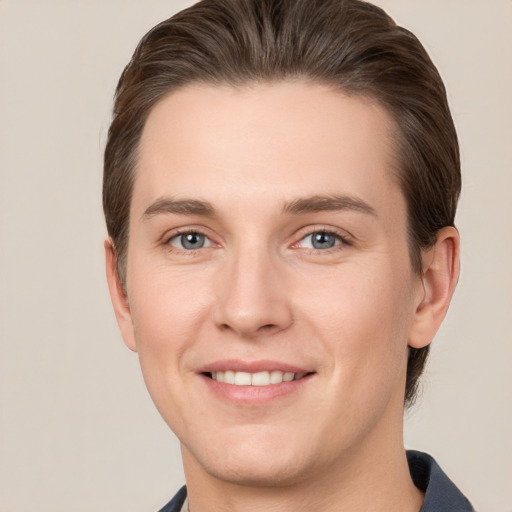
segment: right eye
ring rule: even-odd
[[[318,250],[325,250],[330,249],[341,244],[340,236],[335,233],[324,231],[316,231],[305,236],[301,241],[302,247],[315,249]]]
[[[170,245],[179,249],[189,251],[201,249],[205,247],[210,247],[212,244],[211,240],[203,234],[198,232],[188,232],[184,233],[181,233],[170,238],[167,243]]]

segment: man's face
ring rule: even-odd
[[[225,480],[277,485],[300,480],[313,471],[320,474],[383,445],[400,442],[408,338],[423,291],[422,281],[412,270],[407,246],[405,201],[395,179],[391,119],[377,103],[343,94],[318,85],[288,82],[244,88],[189,86],[167,96],[153,108],[142,135],[130,214],[127,279],[130,326],[123,331],[127,344],[138,352],[145,381],[157,408],[182,442],[185,470],[203,472]]]

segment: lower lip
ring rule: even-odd
[[[263,386],[241,386],[219,382],[203,374],[199,375],[211,391],[217,396],[225,401],[241,406],[253,406],[265,405],[271,402],[291,395],[296,392],[312,379],[312,374],[307,375],[301,379]]]

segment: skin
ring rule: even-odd
[[[106,242],[107,274],[115,311],[126,345],[138,353],[146,385],[159,411],[181,442],[191,512],[268,510],[371,511],[419,511],[423,498],[410,479],[403,446],[402,420],[408,345],[419,348],[431,342],[446,312],[458,275],[458,234],[452,227],[439,231],[437,245],[423,255],[424,273],[422,277],[412,271],[406,236],[407,222],[405,200],[396,182],[392,119],[381,106],[365,98],[349,97],[324,86],[293,82],[237,88],[191,85],[170,94],[154,107],[143,131],[131,205],[125,298],[115,270],[115,255],[110,242]],[[276,394],[238,388],[235,393],[215,386],[204,372],[216,366],[249,365],[251,369],[288,364],[307,371],[307,377]],[[183,232],[205,234],[204,246],[191,251],[183,246]],[[334,247],[313,248],[311,234],[328,232]]]

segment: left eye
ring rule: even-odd
[[[337,235],[333,233],[325,232],[315,232],[309,234],[302,239],[300,243],[302,247],[315,249],[320,250],[324,249],[329,249],[337,245],[341,245],[341,238]]]
[[[194,250],[203,248],[211,246],[211,242],[209,238],[202,234],[197,232],[189,232],[180,234],[173,237],[168,241],[169,244],[180,249],[189,250]]]

